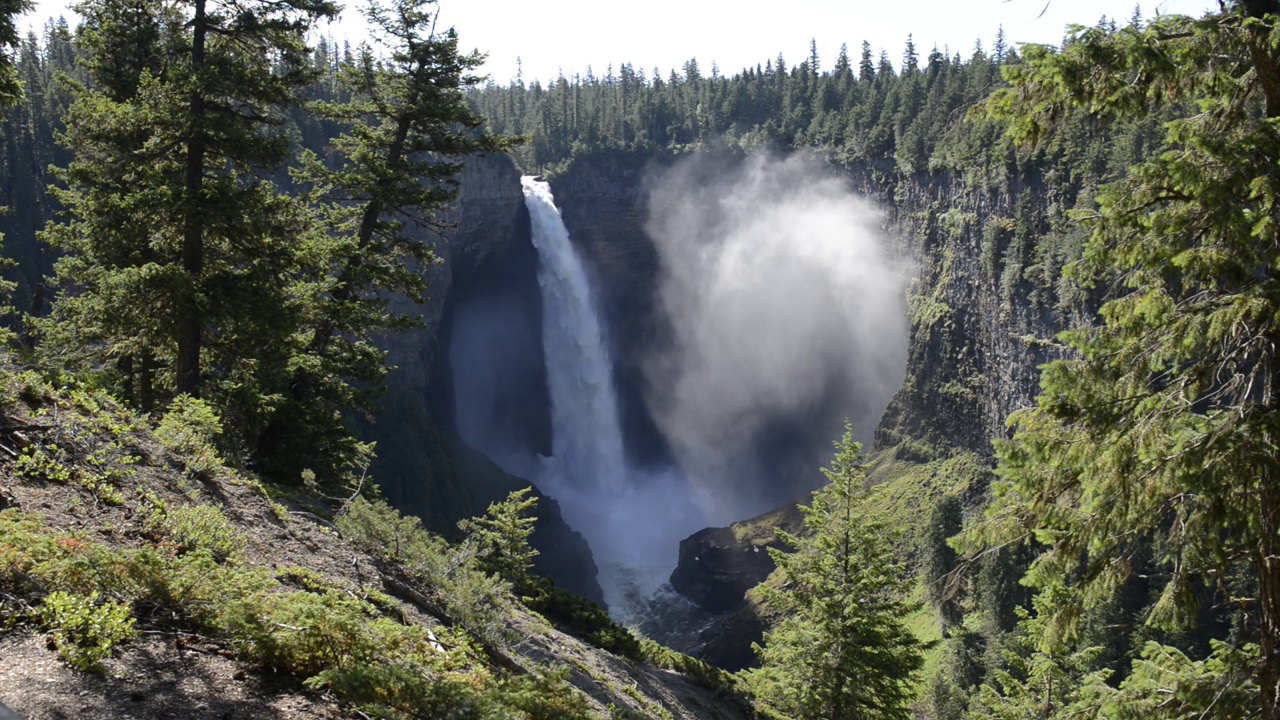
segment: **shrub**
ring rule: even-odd
[[[637,660],[641,658],[641,643],[630,630],[615,623],[605,610],[591,601],[561,589],[550,580],[539,576],[529,576],[526,582],[517,588],[526,606],[542,615],[560,630],[617,655]]]
[[[230,523],[220,509],[211,505],[188,505],[170,509],[162,513],[155,522],[160,532],[177,546],[181,553],[201,549],[208,550],[216,561],[222,562],[236,555],[244,546],[245,540],[241,532]]]
[[[310,687],[331,693],[338,701],[372,718],[445,717],[457,720],[577,720],[588,717],[586,700],[568,685],[563,675],[504,677],[486,665],[483,652],[464,628],[477,619],[467,614],[462,596],[476,591],[451,588],[436,595],[449,608],[468,621],[455,630],[404,623],[393,600],[374,591],[361,598],[335,587],[316,573],[299,568],[284,568],[277,578],[264,571],[238,564],[231,555],[218,562],[207,541],[176,556],[162,547],[120,551],[76,536],[62,536],[44,527],[40,520],[9,509],[0,514],[0,593],[34,603],[44,590],[51,590],[37,616],[55,635],[62,654],[73,666],[91,671],[134,633],[135,613],[139,622],[191,630],[226,643],[241,659],[294,675]],[[408,573],[472,581],[501,582],[474,569],[466,556],[454,556],[443,564],[411,564]],[[157,514],[170,523],[181,517],[217,518],[211,525],[234,532],[214,507],[195,506]],[[418,528],[408,535],[406,549],[451,550],[444,541]],[[372,533],[387,522],[404,520],[388,508],[375,507],[355,516],[381,523],[362,528]],[[288,591],[280,581],[306,588]],[[424,586],[424,591],[437,593],[443,588]],[[202,524],[178,522],[179,528]]]
[[[216,449],[216,440],[222,434],[221,420],[209,404],[184,394],[173,400],[168,410],[162,418],[155,432],[155,436],[165,448],[182,456],[187,471],[196,477],[207,477],[224,464]]]
[[[86,596],[56,590],[46,598],[38,613],[43,625],[54,632],[60,656],[72,666],[83,671],[101,670],[101,661],[110,656],[116,646],[135,636],[134,621],[128,606],[114,601],[101,599],[99,593],[95,591]]]
[[[55,444],[47,447],[40,445],[34,445],[24,449],[22,453],[17,459],[15,468],[18,475],[29,479],[40,480],[62,484],[69,482],[71,478],[71,470],[64,461],[63,454]]]
[[[383,501],[371,502],[358,496],[334,522],[342,536],[357,546],[399,567],[427,598],[435,603],[432,611],[490,642],[506,640],[502,620],[511,605],[510,586],[498,576],[485,573],[477,563],[474,544],[452,547],[444,539],[425,530],[418,518],[404,516]]]

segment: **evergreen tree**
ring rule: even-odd
[[[0,4],[0,109],[12,107],[23,98],[23,89],[14,55],[18,48],[20,40],[16,25],[18,17],[33,7],[32,0],[3,0]],[[0,321],[7,321],[14,311],[11,301],[13,294],[17,287],[17,282],[0,278]],[[8,327],[0,326],[0,345],[8,344],[16,336]],[[0,270],[11,270],[16,264],[12,260],[0,259]]]
[[[307,198],[322,216],[321,236],[314,238],[310,270],[291,290],[292,297],[305,299],[277,409],[257,444],[257,456],[276,475],[289,478],[306,467],[320,474],[323,481],[335,482],[364,464],[369,450],[355,441],[344,424],[344,412],[369,408],[382,389],[388,367],[374,339],[381,333],[412,326],[410,315],[390,308],[392,297],[426,302],[425,268],[439,261],[430,248],[445,226],[439,219],[440,212],[457,195],[457,174],[466,155],[505,148],[505,141],[479,129],[483,121],[470,110],[461,91],[478,80],[469,74],[483,60],[478,54],[461,54],[454,30],[434,34],[434,0],[372,0],[365,8],[374,45],[361,45],[353,63],[342,68],[337,79],[347,102],[314,102],[310,108],[322,119],[351,128],[332,142],[327,159],[306,153],[296,179],[312,188]]]
[[[34,0],[3,0],[0,4],[0,108],[10,107],[18,103],[23,98],[23,90],[15,58],[15,53],[19,46],[21,38],[18,31],[17,22],[19,17],[34,7]]]
[[[518,589],[528,587],[534,559],[539,553],[528,544],[536,522],[535,512],[539,498],[531,495],[533,489],[527,487],[512,493],[503,501],[489,506],[484,516],[462,520],[458,527],[467,534],[468,540],[476,545],[476,558],[486,571],[500,576]]]
[[[782,717],[835,720],[909,718],[913,675],[922,665],[921,647],[903,621],[913,608],[900,598],[904,590],[904,567],[891,557],[891,530],[882,519],[867,513],[865,480],[859,446],[847,427],[830,469],[823,470],[830,484],[815,494],[811,507],[803,507],[805,535],[779,534],[793,554],[772,550],[779,574],[758,591],[767,609],[784,616],[766,636],[764,648],[757,647],[762,667],[747,673],[748,685],[766,711]]]
[[[253,438],[264,426],[279,399],[270,381],[289,365],[289,338],[297,323],[298,304],[289,291],[309,249],[299,243],[308,221],[303,207],[260,178],[289,157],[284,113],[309,77],[304,34],[315,18],[334,15],[334,6],[320,1],[225,3],[197,0],[185,7],[140,0],[103,0],[81,6],[87,19],[82,44],[92,85],[82,87],[68,115],[64,143],[76,156],[60,177],[66,185],[56,195],[69,214],[69,222],[50,228],[43,238],[65,255],[56,267],[60,293],[52,317],[45,325],[46,355],[94,370],[125,396],[145,408],[181,393],[200,393],[212,400],[237,438]]]
[[[960,533],[962,526],[962,509],[959,501],[954,495],[947,495],[940,499],[932,511],[924,542],[921,575],[925,584],[926,599],[934,606],[941,624],[944,637],[948,635],[950,628],[960,623],[963,618],[957,599],[959,579],[956,573],[958,556],[949,543],[949,539]]]
[[[1158,102],[1194,103],[1201,111],[1167,125],[1163,149],[1104,191],[1079,274],[1119,289],[1101,309],[1099,324],[1062,335],[1076,355],[1044,369],[1038,408],[1014,416],[1015,439],[1000,448],[1003,482],[985,525],[971,537],[988,546],[1030,536],[1048,548],[1030,568],[1026,582],[1041,588],[1065,587],[1038,642],[1047,648],[1078,637],[1082,618],[1104,607],[1151,553],[1155,568],[1143,577],[1158,584],[1158,598],[1144,616],[1153,629],[1176,630],[1196,621],[1203,600],[1239,607],[1242,623],[1236,645],[1218,654],[1242,662],[1257,688],[1250,716],[1280,719],[1280,458],[1275,451],[1280,435],[1280,208],[1280,82],[1277,2],[1238,2],[1202,19],[1163,16],[1146,27],[1080,29],[1061,53],[1045,47],[1028,47],[1022,64],[1005,70],[1012,87],[993,96],[988,108],[1009,122],[1013,138],[1033,143],[1044,139],[1065,109],[1082,108],[1102,118],[1142,113]],[[1209,713],[1210,706],[1170,707],[1170,713]]]

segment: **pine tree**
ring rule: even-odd
[[[835,720],[909,718],[913,674],[923,665],[918,641],[903,622],[913,608],[900,598],[905,589],[903,566],[893,559],[890,549],[892,532],[884,520],[868,513],[863,503],[867,494],[859,444],[853,441],[852,430],[847,427],[831,467],[823,472],[831,483],[814,495],[812,506],[803,507],[805,533],[801,536],[779,533],[782,540],[794,553],[772,552],[780,570],[759,592],[767,609],[784,617],[765,637],[764,648],[756,647],[762,666],[747,673],[748,686],[766,711],[785,717]]]
[[[1005,70],[1012,87],[995,95],[987,107],[1009,123],[1013,138],[1032,143],[1042,140],[1065,111],[1076,107],[1104,118],[1144,113],[1160,101],[1194,105],[1200,112],[1167,124],[1163,149],[1105,190],[1078,275],[1116,289],[1100,312],[1100,322],[1062,335],[1073,355],[1044,369],[1037,408],[1014,416],[1015,438],[1000,448],[1002,483],[986,523],[970,536],[984,546],[1030,537],[1047,547],[1028,572],[1027,583],[1044,588],[1062,584],[1068,589],[1046,626],[1044,644],[1077,637],[1081,618],[1109,603],[1149,552],[1156,569],[1143,574],[1161,593],[1146,613],[1147,625],[1172,631],[1194,622],[1203,596],[1238,607],[1243,615],[1241,644],[1231,656],[1245,663],[1257,689],[1252,716],[1280,719],[1280,455],[1280,270],[1280,82],[1277,2],[1241,2],[1200,20],[1168,15],[1140,29],[1102,27],[1080,30],[1062,52],[1029,46],[1021,64]],[[1184,708],[1191,716],[1210,709]]]
[[[143,408],[182,393],[206,395],[241,439],[260,433],[278,398],[269,381],[289,365],[288,338],[296,326],[298,306],[288,292],[308,249],[298,244],[308,221],[303,207],[260,178],[288,158],[289,142],[283,131],[285,112],[309,76],[304,34],[316,18],[335,14],[335,6],[319,0],[228,2],[194,0],[187,7],[141,0],[102,0],[81,6],[87,20],[82,44],[92,85],[81,88],[68,116],[64,142],[76,155],[60,176],[65,186],[56,193],[70,220],[47,230],[43,238],[64,255],[56,267],[60,293],[45,330],[47,356],[89,368]]]
[[[17,26],[18,17],[32,8],[35,4],[30,0],[3,0],[0,4],[0,109],[11,107],[19,102],[23,96],[23,90],[14,56],[20,41]],[[11,302],[17,283],[7,279],[0,278],[0,320],[6,320],[15,312]],[[0,345],[6,345],[15,339],[15,333],[7,327],[0,326]],[[0,270],[11,270],[16,264],[11,259],[0,259]]]
[[[0,108],[10,107],[18,103],[23,98],[23,89],[16,66],[14,54],[21,41],[17,26],[18,18],[35,6],[33,0],[3,0],[0,4]]]
[[[487,572],[496,574],[514,585],[517,589],[527,587],[533,567],[533,560],[540,553],[529,545],[536,521],[535,512],[539,498],[531,495],[533,489],[527,487],[512,493],[501,502],[490,504],[484,516],[461,521],[458,525],[463,532],[467,533],[468,541],[476,545],[476,558]]]
[[[924,541],[921,575],[925,585],[926,599],[934,606],[941,624],[944,638],[948,635],[950,629],[963,620],[961,609],[956,599],[959,581],[956,574],[958,555],[949,543],[949,539],[959,534],[962,528],[962,507],[955,495],[946,495],[933,508]]]
[[[430,248],[446,227],[438,218],[441,210],[458,195],[457,175],[467,155],[506,148],[506,142],[481,129],[482,121],[466,104],[462,91],[478,81],[469,73],[483,60],[478,54],[461,54],[454,30],[434,33],[434,0],[374,0],[365,7],[375,45],[361,45],[354,63],[344,68],[337,79],[348,102],[315,102],[311,108],[320,118],[351,128],[332,142],[326,159],[307,153],[295,178],[312,188],[306,198],[323,218],[322,236],[314,238],[314,270],[291,290],[292,296],[306,298],[287,377],[282,380],[278,408],[258,443],[258,457],[280,477],[294,476],[305,465],[331,484],[364,464],[368,449],[356,442],[345,427],[343,413],[368,408],[381,391],[388,370],[384,352],[375,346],[377,335],[413,325],[411,315],[390,309],[390,299],[400,297],[418,303],[426,302],[425,268],[439,261]]]

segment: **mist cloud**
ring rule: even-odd
[[[818,484],[816,469],[794,461],[815,455],[817,464],[826,464],[843,418],[851,420],[860,438],[867,440],[904,375],[908,331],[904,290],[908,267],[888,250],[881,229],[881,213],[872,203],[853,192],[847,181],[813,156],[718,158],[700,153],[650,177],[647,231],[659,248],[660,266],[658,305],[667,340],[646,368],[650,408],[704,502],[729,519],[764,510]],[[817,448],[797,447],[814,436],[823,440]],[[776,477],[794,472],[806,474],[807,479]]]

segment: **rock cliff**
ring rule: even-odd
[[[1056,285],[1063,258],[1040,238],[1051,231],[1047,217],[1075,204],[1075,196],[1048,198],[1039,194],[1034,174],[1023,182],[979,183],[956,171],[901,176],[858,165],[844,167],[852,185],[885,209],[884,229],[893,246],[915,265],[915,278],[908,288],[910,335],[906,378],[876,429],[872,455],[891,459],[875,482],[926,485],[894,492],[909,523],[928,510],[929,500],[941,493],[962,491],[976,502],[985,488],[993,438],[1003,437],[1008,413],[1030,404],[1036,391],[1037,367],[1054,356],[1056,346],[1049,340],[1078,313],[1079,298],[1070,298]],[[614,337],[620,385],[629,395],[630,429],[653,427],[643,410],[641,366],[659,330],[653,313],[657,255],[644,231],[647,168],[672,162],[669,156],[599,152],[577,158],[552,181],[567,224],[598,274]],[[799,522],[793,505],[728,527],[704,529],[682,542],[672,585],[700,608],[702,628],[681,649],[730,667],[750,661],[749,645],[763,627],[743,593],[766,578],[775,568],[765,548],[773,543],[772,527]],[[659,634],[659,640],[681,644],[683,639]]]
[[[507,473],[469,443],[464,428],[460,428],[451,356],[456,346],[458,317],[495,305],[510,309],[501,327],[500,346],[490,354],[506,361],[493,372],[506,381],[504,392],[487,399],[492,411],[507,419],[505,426],[526,444],[549,453],[550,433],[540,331],[540,302],[536,279],[537,255],[529,240],[529,221],[516,168],[507,156],[482,156],[469,161],[460,175],[460,197],[442,219],[447,228],[433,247],[441,262],[424,269],[430,281],[430,301],[423,306],[401,307],[419,318],[420,327],[383,339],[394,369],[379,413],[365,426],[366,437],[377,442],[378,457],[372,470],[389,502],[421,517],[430,529],[449,534],[459,519],[483,513],[489,504],[530,483]],[[602,601],[594,560],[584,538],[565,523],[554,500],[542,496],[538,510],[539,520],[532,542],[540,551],[537,569],[568,590],[597,601]]]

